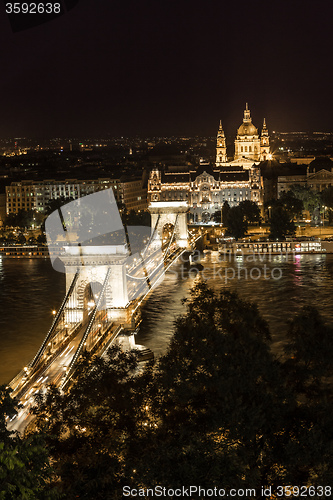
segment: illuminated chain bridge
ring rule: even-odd
[[[185,251],[190,250],[196,237],[189,235],[187,227],[187,203],[172,203],[152,202],[149,208],[151,215],[151,228],[135,227],[131,232],[126,229],[126,242],[122,244],[111,244],[95,246],[64,245],[60,256],[66,277],[66,293],[60,308],[56,313],[51,327],[32,361],[9,383],[13,396],[23,404],[17,415],[6,424],[10,430],[22,431],[33,417],[30,413],[36,394],[47,390],[48,384],[53,384],[63,390],[68,386],[82,354],[87,352],[101,356],[115,340],[126,348],[135,348],[134,333],[140,323],[142,302],[164,276],[165,272]],[[142,245],[138,244],[141,236]]]

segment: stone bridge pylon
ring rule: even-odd
[[[151,214],[151,224],[153,240],[157,246],[163,239],[163,235],[166,228],[171,227],[174,234],[174,244],[181,248],[185,248],[189,246],[188,239],[187,219],[188,207],[187,201],[152,201],[149,206],[149,210]]]
[[[67,247],[65,254],[62,258],[66,275],[66,292],[68,292],[78,269],[78,276],[73,290],[64,311],[66,324],[74,324],[83,321],[95,304],[103,287],[107,274],[108,276],[100,306],[106,312],[108,321],[127,324],[129,320],[128,312],[129,298],[128,285],[126,276],[128,257],[128,251],[125,244],[115,246]]]

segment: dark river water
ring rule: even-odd
[[[257,303],[262,314],[269,322],[276,351],[281,351],[287,320],[295,315],[303,306],[310,305],[316,306],[328,322],[333,324],[333,256],[306,255],[287,261],[285,257],[272,257],[270,262],[248,262],[244,259],[240,259],[235,262],[223,262],[216,252],[202,255],[203,274],[209,285],[217,291],[224,287],[237,291],[242,298]],[[53,270],[48,260],[38,259],[13,259],[0,257],[0,383],[6,383],[32,359],[46,334],[52,322],[52,310],[59,308],[65,292],[65,276]],[[173,332],[174,319],[184,311],[181,299],[189,296],[189,291],[197,278],[183,271],[179,264],[175,264],[158,287],[153,291],[144,306],[142,312],[143,320],[135,342],[148,346],[158,356],[165,352]]]

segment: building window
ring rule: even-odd
[[[249,152],[252,152],[252,148],[253,147],[249,146]]]
[[[247,146],[245,146],[245,152],[247,152]]]

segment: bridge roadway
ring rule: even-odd
[[[12,394],[21,404],[17,414],[10,421],[7,416],[7,430],[16,431],[22,433],[26,427],[34,418],[31,410],[35,403],[35,396],[39,393],[46,393],[50,384],[60,387],[67,375],[67,369],[71,363],[85,333],[93,311],[92,310],[84,322],[74,326],[67,334],[54,353],[43,359],[43,364],[30,372],[28,368],[18,374],[10,384],[13,390]],[[129,287],[136,295],[144,287],[145,292],[138,302],[136,308],[140,306],[142,302],[158,284],[164,273],[186,250],[185,248],[178,248],[171,246],[172,255],[158,265],[150,276],[150,286],[148,291],[146,281],[142,280],[135,284],[129,282]],[[94,354],[102,355],[123,329],[121,326],[108,323],[103,325],[99,323],[92,332],[87,341],[92,347]],[[138,278],[142,272],[138,267],[130,270],[132,279]],[[99,321],[105,319],[106,314],[103,310],[104,318],[99,317]],[[148,262],[148,267],[152,266],[153,262]],[[163,266],[163,272],[160,271]],[[102,313],[100,310],[97,314]]]
[[[32,419],[33,417],[30,412],[34,404],[34,398],[38,393],[42,393],[46,391],[47,385],[52,384],[58,386],[64,375],[65,370],[72,358],[78,346],[84,332],[85,328],[83,325],[80,331],[68,345],[62,349],[62,350],[46,368],[37,371],[39,376],[36,381],[34,376],[32,380],[28,380],[20,385],[19,391],[14,390],[14,393],[18,391],[18,398],[22,406],[19,410],[16,416],[7,423],[8,430],[22,432],[26,426]]]
[[[87,319],[80,327],[72,338],[57,350],[55,355],[51,356],[51,361],[46,360],[46,364],[41,367],[32,374],[26,380],[22,380],[14,390],[12,395],[16,397],[22,405],[17,414],[14,418],[7,422],[7,429],[22,432],[26,426],[32,419],[31,410],[34,404],[34,397],[39,393],[43,393],[47,390],[47,386],[52,384],[58,387],[60,386],[66,374],[66,370],[71,362],[74,355],[86,330],[89,319],[89,315]],[[106,329],[108,336],[103,345],[109,344],[109,339],[113,337],[113,333],[120,328],[112,324]]]

